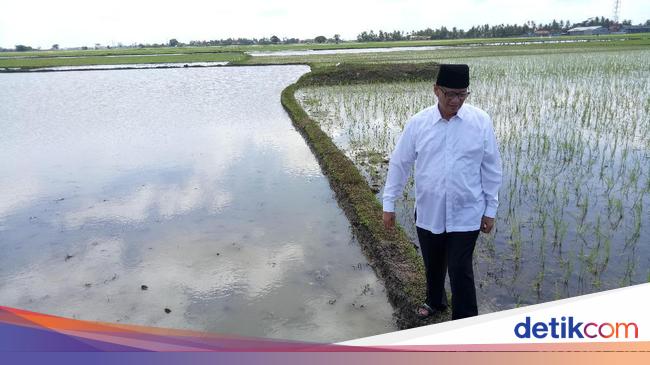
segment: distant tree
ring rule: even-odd
[[[401,31],[394,30],[390,35],[390,39],[394,41],[400,41],[404,39],[405,37]]]
[[[368,33],[365,31],[364,31],[357,36],[357,41],[360,42],[364,42],[368,41]]]
[[[29,51],[33,50],[33,48],[29,46],[23,45],[16,45],[15,48],[16,51],[20,52]]]
[[[276,44],[280,43],[280,38],[275,35],[272,35],[270,39],[270,42],[274,44]]]
[[[86,46],[82,46],[81,49],[84,50],[88,50],[88,47]]]
[[[558,23],[554,18],[550,27],[550,28],[552,31],[556,31],[560,29],[560,23]]]
[[[334,36],[334,40],[337,45],[340,41],[340,36],[339,34],[335,34]]]
[[[53,44],[51,47],[52,50],[59,50],[59,44]]]
[[[179,41],[177,39],[173,38],[174,39],[170,39],[168,43],[170,47],[177,47],[179,45]]]
[[[321,35],[322,36],[318,36],[314,38],[315,42],[320,43],[324,43],[328,40],[327,39],[326,37]]]
[[[644,25],[645,26],[650,26],[650,19],[646,20],[646,21]]]

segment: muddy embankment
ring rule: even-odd
[[[422,261],[415,247],[399,225],[394,231],[387,231],[383,226],[381,205],[367,182],[351,160],[341,151],[315,121],[310,118],[297,101],[293,94],[300,88],[306,86],[345,84],[435,80],[439,66],[434,63],[421,63],[419,64],[346,64],[317,68],[304,75],[295,83],[286,88],[282,94],[282,104],[289,114],[295,126],[307,141],[327,177],[340,205],[348,218],[367,258],[377,274],[384,281],[388,296],[394,308],[398,326],[403,329],[448,320],[450,316],[448,311],[424,321],[417,318],[416,309],[426,298],[425,273]]]

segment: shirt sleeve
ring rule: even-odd
[[[481,184],[486,203],[484,215],[491,218],[496,216],[498,205],[498,194],[502,181],[502,163],[495,135],[492,121],[489,120],[488,126],[484,143],[484,150],[483,159],[481,165]]]
[[[407,181],[411,173],[413,164],[416,157],[415,141],[413,129],[413,123],[407,123],[405,128],[396,145],[389,162],[389,167],[383,194],[383,211],[388,212],[395,212],[395,201],[402,192]]]

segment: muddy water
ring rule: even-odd
[[[329,342],[396,330],[383,287],[367,263],[317,163],[279,104],[280,91],[309,69],[302,66],[191,69],[133,70],[0,75],[0,252],[0,305],[82,319],[200,330],[244,335]]]

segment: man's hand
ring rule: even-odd
[[[384,226],[387,230],[391,230],[394,228],[395,224],[395,213],[393,212],[383,212],[383,220]]]
[[[494,218],[486,217],[488,216],[483,216],[481,220],[481,232],[488,234],[490,233],[494,225]],[[384,212],[384,216],[385,217],[386,212],[385,214]],[[385,222],[385,218],[384,218],[384,222]]]

